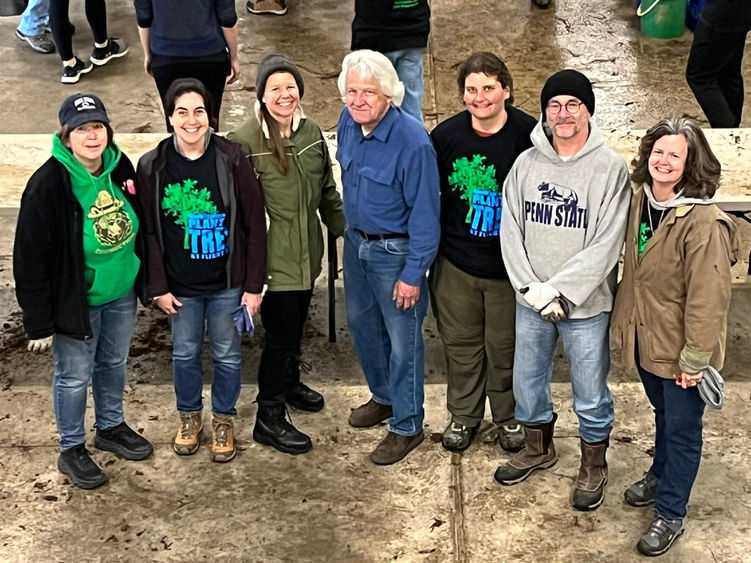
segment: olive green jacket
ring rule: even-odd
[[[300,112],[295,116],[292,135],[286,141],[289,170],[286,176],[281,174],[274,163],[267,133],[258,121],[257,112],[235,129],[228,133],[227,138],[240,144],[250,159],[263,191],[269,223],[268,238],[267,287],[273,291],[309,290],[321,272],[324,244],[318,212],[326,226],[337,236],[343,235],[345,225],[341,197],[337,191],[328,150],[320,128]]]
[[[623,279],[618,287],[611,322],[612,345],[622,350],[624,365],[635,368],[634,353],[638,342],[641,367],[662,378],[671,378],[684,372],[695,373],[711,365],[719,370],[723,367],[731,280],[731,264],[737,260],[738,246],[735,223],[714,204],[684,205],[670,209],[639,259],[637,250],[641,212],[645,195],[642,186],[635,186],[630,209],[625,246]]]

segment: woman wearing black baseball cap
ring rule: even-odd
[[[66,98],[59,111],[60,130],[53,137],[52,155],[29,179],[21,201],[13,253],[16,292],[29,342],[29,351],[42,352],[51,347],[56,363],[53,379],[53,397],[61,450],[57,467],[79,487],[89,489],[105,484],[109,478],[90,457],[87,451],[84,422],[89,380],[92,385],[96,426],[95,447],[113,452],[128,460],[143,460],[151,455],[153,446],[124,422],[123,399],[127,357],[136,316],[136,293],[141,297],[145,294],[141,279],[142,240],[139,233],[140,207],[136,195],[134,167],[115,143],[104,104],[96,95],[79,93]]]

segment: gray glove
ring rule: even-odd
[[[47,337],[39,339],[30,339],[27,346],[28,350],[35,353],[40,353],[47,350],[51,347],[53,339],[53,335]]]
[[[520,291],[526,303],[530,305],[535,311],[540,311],[551,303],[560,293],[552,286],[546,283],[538,282],[533,282],[521,288]]]
[[[551,322],[556,322],[568,319],[568,307],[565,301],[559,298],[555,298],[546,306],[540,311],[541,316],[544,321]]]

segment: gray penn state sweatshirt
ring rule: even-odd
[[[589,318],[605,311],[611,311],[617,280],[617,265],[623,244],[629,205],[629,173],[626,163],[615,151],[605,145],[601,131],[590,119],[590,133],[587,141],[577,154],[565,160],[558,156],[539,121],[531,135],[533,146],[519,156],[508,175],[503,188],[503,203],[500,240],[504,262],[519,303],[528,307],[518,290],[534,281],[547,282],[573,305],[569,317],[573,319]]]

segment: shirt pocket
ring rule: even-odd
[[[387,209],[392,208],[396,205],[403,205],[403,195],[400,183],[396,180],[396,163],[394,161],[381,163],[377,166],[367,166],[360,169],[362,196],[366,203],[377,209]]]

